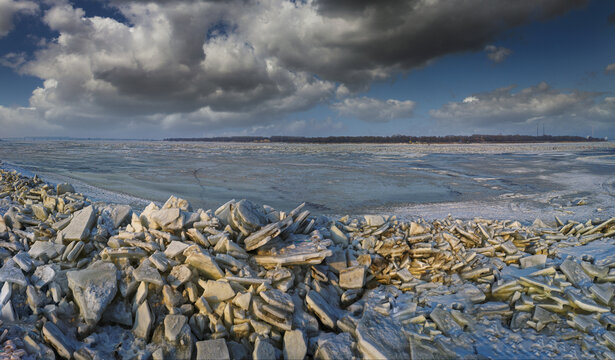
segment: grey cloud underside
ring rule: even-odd
[[[330,1],[326,0],[289,2],[276,0],[188,1],[113,1],[107,5],[116,8],[127,21],[121,22],[110,18],[86,17],[84,12],[58,0],[44,14],[44,22],[60,35],[35,54],[35,59],[18,67],[20,72],[44,79],[44,86],[34,91],[29,103],[51,123],[87,126],[88,119],[103,117],[110,123],[159,123],[181,127],[232,127],[271,122],[290,113],[331,101],[337,95],[354,93],[367,89],[371,82],[422,66],[443,55],[459,52],[480,50],[502,31],[533,20],[550,18],[585,4],[587,0],[480,0],[452,1],[436,0]]]
[[[360,87],[381,76],[385,77],[392,72],[409,70],[421,66],[438,57],[447,54],[480,49],[503,30],[532,20],[548,18],[587,3],[583,0],[550,0],[536,1],[532,0],[510,1],[473,0],[463,2],[443,1],[358,1],[329,1],[321,0],[314,3],[325,24],[320,30],[313,28],[312,38],[301,42],[302,32],[289,32],[268,45],[269,49],[288,66],[297,69],[306,69],[328,80],[343,82],[350,87]],[[326,26],[341,23],[348,25],[340,32],[333,26]],[[306,53],[315,55],[305,57]]]

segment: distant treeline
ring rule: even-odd
[[[168,141],[185,141],[208,142],[231,142],[254,143],[318,143],[322,144],[339,143],[369,143],[388,144],[415,143],[438,144],[463,143],[530,143],[553,142],[595,142],[606,141],[606,139],[600,138],[573,136],[553,136],[547,135],[539,136],[517,135],[482,135],[460,136],[416,136],[395,135],[391,136],[340,136],[318,137],[280,136],[263,137],[255,136],[241,136],[219,137],[195,138],[168,138],[163,140]]]

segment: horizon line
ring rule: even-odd
[[[607,136],[603,137],[599,137],[576,135],[550,135],[546,134],[540,135],[506,134],[483,134],[477,133],[469,135],[456,135],[452,134],[442,135],[408,135],[404,134],[382,135],[335,135],[313,136],[289,135],[236,135],[214,136],[186,137],[177,137],[155,138],[148,137],[140,138],[91,137],[51,136],[20,136],[0,138],[0,141],[5,140],[35,140],[58,141],[74,141],[78,140],[85,141],[180,141],[184,140],[189,141],[201,140],[238,139],[248,139],[261,140],[278,138],[299,139],[319,139],[348,138],[357,139],[362,138],[366,139],[371,138],[379,139],[404,138],[449,138],[454,137],[461,138],[484,137],[498,137],[502,138],[509,137],[540,138],[573,138],[597,141],[609,141]]]

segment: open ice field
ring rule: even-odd
[[[76,188],[101,200],[144,206],[150,200],[162,202],[172,194],[185,198],[197,207],[214,208],[232,198],[241,198],[283,209],[305,202],[313,213],[331,215],[378,213],[396,214],[406,218],[419,217],[440,218],[449,214],[460,218],[484,217],[502,219],[534,220],[537,216],[550,221],[555,214],[564,219],[607,218],[615,214],[615,143],[446,145],[356,145],[198,143],[101,141],[0,141],[0,159],[4,168],[14,167],[41,175],[47,180],[73,182]]]

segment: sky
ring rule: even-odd
[[[110,0],[44,0],[0,0],[0,138],[46,136],[105,138],[147,138],[261,135],[327,136],[332,135],[419,135],[528,134],[573,135],[615,138],[615,1],[611,0],[263,0]]]

